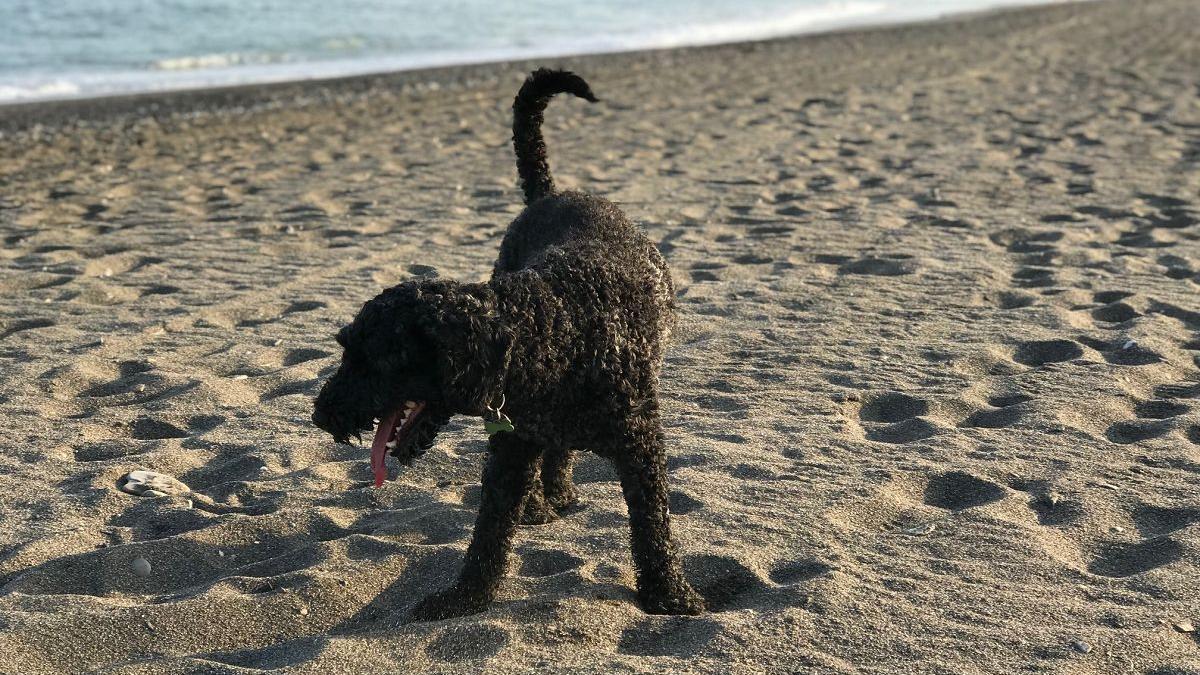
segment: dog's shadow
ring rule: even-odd
[[[373,599],[348,618],[331,628],[331,634],[359,633],[386,629],[393,630],[404,624],[411,609],[425,597],[439,590],[456,578],[462,557],[462,551],[456,549],[439,546],[433,551],[413,551],[417,546],[405,545],[410,552],[416,554],[408,557],[400,574]]]

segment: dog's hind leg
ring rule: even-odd
[[[573,473],[575,454],[570,448],[552,448],[546,450],[543,456],[542,475],[544,498],[551,508],[560,511],[573,505],[578,501],[578,495],[573,482]]]
[[[484,610],[493,599],[507,568],[507,560],[521,514],[523,500],[536,479],[537,461],[542,449],[509,433],[500,433],[492,436],[489,447],[489,457],[483,472],[480,509],[476,521],[473,539],[466,552],[460,577],[453,586],[426,598],[411,611],[410,619],[420,621],[437,620],[473,614]]]
[[[574,451],[564,448],[547,448],[543,454],[539,463],[539,472],[524,504],[521,524],[530,525],[546,524],[558,519],[558,512],[578,502],[578,496],[572,480],[574,461]]]
[[[691,587],[683,576],[677,551],[670,533],[665,445],[659,423],[656,416],[653,420],[637,422],[631,420],[626,428],[629,434],[625,447],[617,449],[610,455],[619,475],[630,518],[632,555],[636,570],[639,601],[646,612],[653,614],[698,614],[704,611],[704,601]]]
[[[521,525],[538,525],[547,524],[557,519],[558,515],[544,497],[545,492],[544,483],[547,479],[546,470],[546,455],[544,454],[536,462],[537,468],[533,482],[528,489],[523,503]]]

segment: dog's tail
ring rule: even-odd
[[[545,144],[541,129],[544,111],[553,95],[560,93],[570,93],[591,102],[597,101],[588,84],[580,77],[571,72],[541,68],[533,72],[525,81],[514,100],[513,109],[513,141],[517,162],[518,173],[527,204],[553,192],[554,186],[547,161]]]

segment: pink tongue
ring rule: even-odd
[[[387,472],[385,460],[387,451],[386,444],[389,441],[401,411],[397,410],[379,423],[371,449],[371,465],[374,476],[375,487],[381,487],[387,478]]]

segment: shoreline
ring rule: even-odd
[[[122,118],[156,117],[204,113],[216,114],[329,102],[343,102],[378,93],[401,94],[446,88],[452,90],[498,82],[500,78],[514,71],[524,72],[548,63],[571,69],[591,68],[610,69],[633,65],[656,65],[701,54],[780,48],[799,42],[825,40],[917,29],[926,26],[949,26],[998,16],[1036,12],[1052,12],[1074,5],[1114,0],[1060,0],[962,11],[932,18],[854,25],[762,39],[709,44],[500,60],[326,77],[130,93],[77,98],[0,102],[0,137],[32,130],[53,131],[75,125],[90,126]]]

